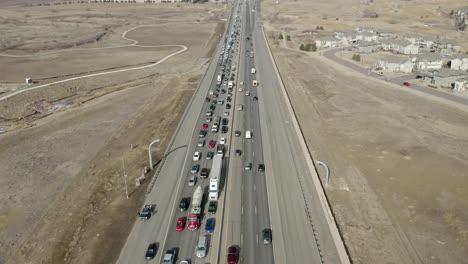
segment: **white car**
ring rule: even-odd
[[[223,145],[226,144],[226,138],[222,137],[219,142],[219,144]]]
[[[246,93],[245,91],[245,96],[249,96],[250,94],[250,92],[248,90]]]
[[[193,161],[197,161],[200,160],[201,156],[201,153],[197,151],[197,152],[194,153],[193,157]]]
[[[229,111],[225,111],[223,115],[225,116],[229,116]]]
[[[188,185],[189,186],[193,186],[195,185],[197,180],[196,176],[192,176],[189,178]]]
[[[205,144],[205,140],[201,139],[200,141],[199,139],[198,145],[199,147],[203,147]]]
[[[243,91],[243,88],[239,88],[238,91],[241,92]]]

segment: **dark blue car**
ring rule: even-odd
[[[205,227],[205,232],[208,233],[212,233],[214,230],[215,224],[215,220],[214,218],[211,218],[207,219]]]

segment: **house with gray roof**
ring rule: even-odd
[[[419,46],[412,43],[406,40],[390,39],[385,39],[381,40],[382,45],[382,49],[385,51],[391,51],[395,53],[405,54],[409,55],[414,54],[418,54],[419,52]]]
[[[463,78],[468,77],[468,73],[466,72],[459,71],[443,68],[442,69],[432,70],[431,70],[426,74],[424,80],[435,86],[442,87],[446,87],[450,88],[455,89],[455,84],[457,80]]]
[[[377,51],[382,47],[381,43],[374,41],[362,41],[355,44],[355,49],[360,53],[371,53]]]
[[[348,32],[341,34],[337,36],[336,36],[343,44],[348,45],[353,44],[359,41],[359,39],[356,34],[357,33],[352,32]]]
[[[389,72],[393,72],[410,73],[413,71],[415,64],[410,58],[401,57],[393,55],[389,55],[378,61],[378,67],[382,69],[382,71]]]
[[[419,52],[419,45],[416,45],[406,40],[395,40],[393,44],[393,51],[397,53],[409,55],[412,54],[418,54]]]
[[[422,53],[415,55],[412,57],[416,63],[416,69],[420,71],[435,69],[441,69],[444,63],[444,59],[442,55],[437,53],[432,53],[428,52],[426,53]]]

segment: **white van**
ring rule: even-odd
[[[250,131],[246,131],[245,134],[245,138],[248,139],[252,138],[252,132]]]
[[[199,258],[204,258],[206,256],[207,246],[207,237],[205,236],[200,236],[197,245],[196,252],[196,256]]]
[[[254,68],[251,69],[251,74],[255,74],[256,73],[256,69]]]

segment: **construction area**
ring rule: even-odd
[[[148,165],[147,146],[153,139],[160,139],[160,143],[154,146],[153,160],[159,160],[171,138],[187,103],[193,94],[224,29],[225,6],[221,4],[186,5],[102,4],[74,4],[51,6],[11,6],[8,0],[0,10],[0,68],[0,165],[2,171],[0,181],[0,263],[110,263],[116,259],[132,225],[150,180],[137,187],[134,182]],[[128,201],[125,194],[123,167],[128,175]],[[25,82],[26,78],[32,79],[30,85]]]
[[[466,191],[468,184],[467,172],[468,168],[468,113],[466,107],[403,88],[353,71],[324,57],[321,53],[300,51],[300,43],[312,43],[314,39],[338,30],[352,30],[359,26],[377,27],[398,32],[419,31],[430,34],[441,35],[466,48],[466,33],[454,30],[449,18],[444,16],[444,12],[461,5],[461,1],[378,1],[377,10],[381,12],[378,18],[365,17],[372,5],[357,3],[351,6],[340,0],[323,2],[298,0],[283,2],[262,2],[261,11],[264,24],[275,59],[312,155],[314,159],[326,162],[331,171],[330,185],[326,185],[323,177],[323,185],[353,263],[468,263],[468,195]],[[434,23],[429,29],[426,23]],[[324,178],[326,172],[320,171]],[[278,38],[280,32],[284,38]]]

